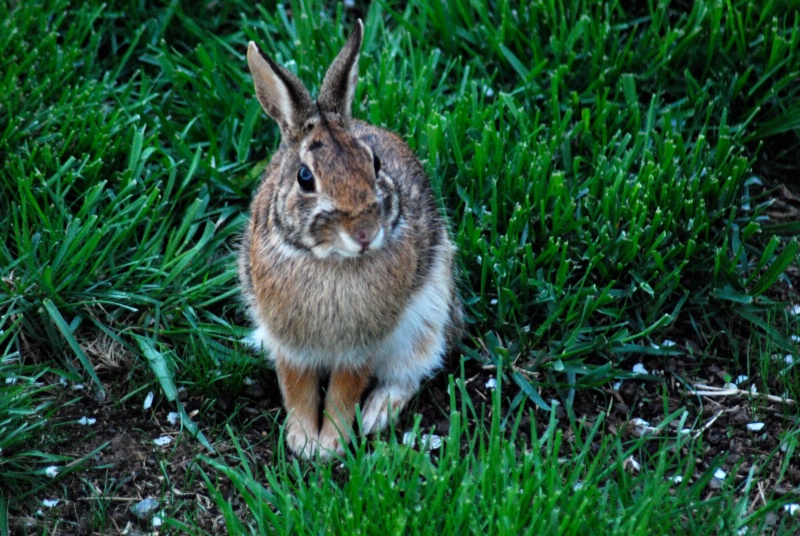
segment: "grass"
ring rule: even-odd
[[[796,176],[800,146],[800,18],[787,2],[701,1],[628,5],[624,2],[527,2],[462,0],[360,3],[354,9],[314,0],[258,5],[241,2],[153,5],[129,1],[73,4],[62,0],[43,6],[31,2],[0,5],[0,222],[0,378],[21,378],[4,386],[0,404],[0,499],[14,512],[52,482],[43,472],[63,447],[36,432],[54,422],[52,387],[58,375],[104,396],[110,382],[122,383],[134,402],[151,390],[181,412],[183,425],[209,452],[204,471],[213,495],[218,477],[228,477],[250,509],[252,520],[239,520],[220,495],[214,495],[230,530],[290,530],[303,511],[323,530],[347,532],[356,522],[335,512],[363,513],[362,490],[386,504],[428,505],[408,518],[386,518],[387,527],[448,531],[447,521],[467,530],[576,532],[595,520],[612,533],[644,533],[649,525],[694,533],[760,525],[781,499],[757,506],[742,502],[760,475],[709,500],[703,491],[709,472],[675,488],[664,475],[692,471],[692,455],[668,455],[677,445],[607,436],[604,424],[583,430],[571,406],[576,397],[629,374],[631,362],[689,356],[701,364],[722,358],[733,369],[766,379],[762,390],[800,400],[800,366],[770,357],[798,353],[799,318],[788,311],[785,290],[798,263],[798,221],[770,219],[772,185]],[[344,468],[299,466],[278,455],[274,468],[248,462],[249,445],[240,443],[239,470],[228,467],[210,450],[237,437],[237,430],[209,429],[183,411],[177,387],[205,395],[204,413],[226,413],[220,400],[244,392],[244,378],[265,368],[240,342],[248,328],[238,295],[234,256],[251,194],[279,136],[254,99],[243,51],[251,38],[315,90],[358,15],[366,27],[354,115],[400,132],[423,160],[453,224],[469,327],[459,352],[464,360],[497,366],[509,397],[486,407],[492,417],[484,430],[479,407],[451,405],[451,429],[443,452],[431,458],[391,441],[343,459]],[[581,445],[600,444],[600,451],[574,451],[584,465],[565,464],[557,427],[511,426],[518,416],[556,415],[540,387],[555,392]],[[633,477],[623,466],[625,455],[643,450],[654,454]],[[492,484],[499,473],[535,507],[521,512],[517,496]],[[443,505],[460,497],[475,505],[441,521]],[[797,437],[797,406],[786,408],[787,438]],[[498,433],[501,412],[512,432]],[[489,498],[503,499],[507,509],[496,510]],[[125,379],[110,373],[122,363]]]

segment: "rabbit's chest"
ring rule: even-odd
[[[371,350],[377,347],[396,326],[409,300],[413,281],[414,263],[401,263],[392,254],[363,259],[370,262],[341,262],[333,261],[283,266],[262,278],[266,285],[257,290],[261,295],[259,315],[270,335],[270,339],[288,351],[311,356],[325,356],[334,362],[343,361],[356,365],[368,358]]]

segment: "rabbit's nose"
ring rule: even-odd
[[[361,227],[355,230],[352,236],[358,243],[362,248],[367,248],[370,244],[377,234],[378,228],[370,226],[369,227]]]

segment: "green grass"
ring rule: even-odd
[[[707,488],[716,467],[701,472],[694,463],[704,448],[702,441],[661,429],[649,436],[623,443],[610,436],[601,437],[604,424],[602,417],[592,424],[582,423],[575,428],[577,436],[568,440],[556,426],[555,412],[543,430],[521,425],[522,412],[503,419],[500,390],[495,391],[490,406],[478,409],[470,402],[462,380],[451,382],[451,426],[441,448],[427,449],[417,440],[417,448],[397,442],[393,437],[387,442],[375,442],[369,450],[364,443],[336,463],[307,466],[287,462],[282,453],[274,463],[260,466],[249,459],[248,448],[231,433],[238,469],[204,456],[209,490],[218,490],[223,476],[228,478],[254,517],[243,521],[222,493],[212,494],[233,534],[523,534],[729,534],[745,528],[761,534],[772,506],[751,512],[746,500],[736,500],[731,493],[707,496]],[[473,426],[490,408],[492,417],[488,428]],[[632,467],[630,459],[652,467],[644,474]],[[191,525],[173,522],[173,527],[192,532]],[[680,412],[666,417],[665,424],[674,418],[686,423]],[[417,425],[411,432],[424,438]],[[783,530],[792,526],[788,519]]]
[[[238,294],[234,254],[257,178],[278,142],[278,131],[257,105],[243,55],[252,38],[315,89],[359,14],[366,30],[353,115],[398,131],[421,156],[452,222],[469,322],[461,357],[492,363],[543,412],[551,408],[539,394],[534,375],[557,392],[569,415],[575,394],[621,377],[642,357],[724,358],[737,370],[778,378],[774,394],[800,400],[800,365],[769,358],[798,352],[800,323],[774,289],[789,282],[785,270],[798,264],[797,221],[778,223],[766,217],[772,193],[758,184],[795,178],[800,144],[800,15],[794,2],[699,1],[638,4],[576,0],[529,2],[462,0],[361,3],[351,12],[340,3],[298,0],[286,4],[93,2],[13,3],[0,4],[0,224],[0,377],[27,378],[4,386],[0,404],[0,498],[14,510],[51,481],[42,475],[48,456],[58,457],[60,446],[36,435],[52,418],[49,393],[53,370],[102,394],[110,381],[122,382],[134,401],[153,388],[178,409],[176,387],[206,395],[204,413],[219,411],[218,399],[241,393],[245,376],[266,367],[240,343],[248,328]],[[462,497],[480,505],[450,519],[467,530],[536,527],[536,532],[578,530],[593,518],[577,516],[566,525],[564,514],[586,507],[609,532],[636,534],[655,523],[694,533],[720,514],[726,527],[757,526],[776,502],[753,510],[739,503],[742,486],[707,502],[699,483],[677,487],[663,509],[640,511],[642,498],[664,497],[666,471],[689,469],[691,456],[671,459],[665,442],[635,478],[620,468],[620,456],[643,443],[603,437],[601,452],[586,452],[582,468],[560,462],[556,428],[499,435],[496,429],[458,427],[454,419],[445,453],[433,462],[389,441],[369,456],[363,449],[345,460],[344,478],[330,467],[300,467],[280,458],[274,468],[234,472],[208,457],[206,477],[228,476],[251,503],[254,527],[290,527],[291,516],[275,518],[269,512],[303,507],[324,529],[345,531],[351,521],[334,519],[332,507],[359,513],[358,487],[393,481],[405,493],[384,491],[385,504]],[[101,337],[110,340],[129,357],[130,373],[122,380],[97,374],[98,356],[87,350]],[[504,490],[490,489],[492,470],[517,480],[535,507],[521,514]],[[183,413],[183,424],[207,447],[230,438],[222,428],[209,430]],[[439,531],[435,507],[390,525],[430,522]],[[510,510],[494,511],[488,497],[508,498]],[[523,397],[501,407],[512,423]],[[604,431],[576,429],[587,445]],[[797,430],[797,407],[787,409],[788,429]],[[376,475],[375,482],[352,480],[366,472]],[[470,412],[455,406],[450,410],[465,420]],[[407,475],[428,474],[423,486]],[[680,343],[674,348],[660,346],[667,337]],[[573,495],[569,482],[586,484]],[[514,517],[542,510],[548,516]]]

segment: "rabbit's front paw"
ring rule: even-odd
[[[290,415],[287,419],[285,429],[285,438],[288,448],[296,455],[302,458],[308,459],[314,456],[317,450],[318,444],[317,433],[311,433],[312,428],[309,423],[305,423],[293,415]]]
[[[394,420],[409,400],[412,392],[392,386],[379,386],[369,395],[364,405],[364,409],[362,413],[362,433],[365,435],[379,431],[386,427],[389,422]]]
[[[340,455],[344,454],[344,449],[341,436],[336,427],[332,425],[328,426],[329,421],[326,421],[322,428],[319,438],[318,449],[320,456],[324,458],[327,458],[334,455]]]

